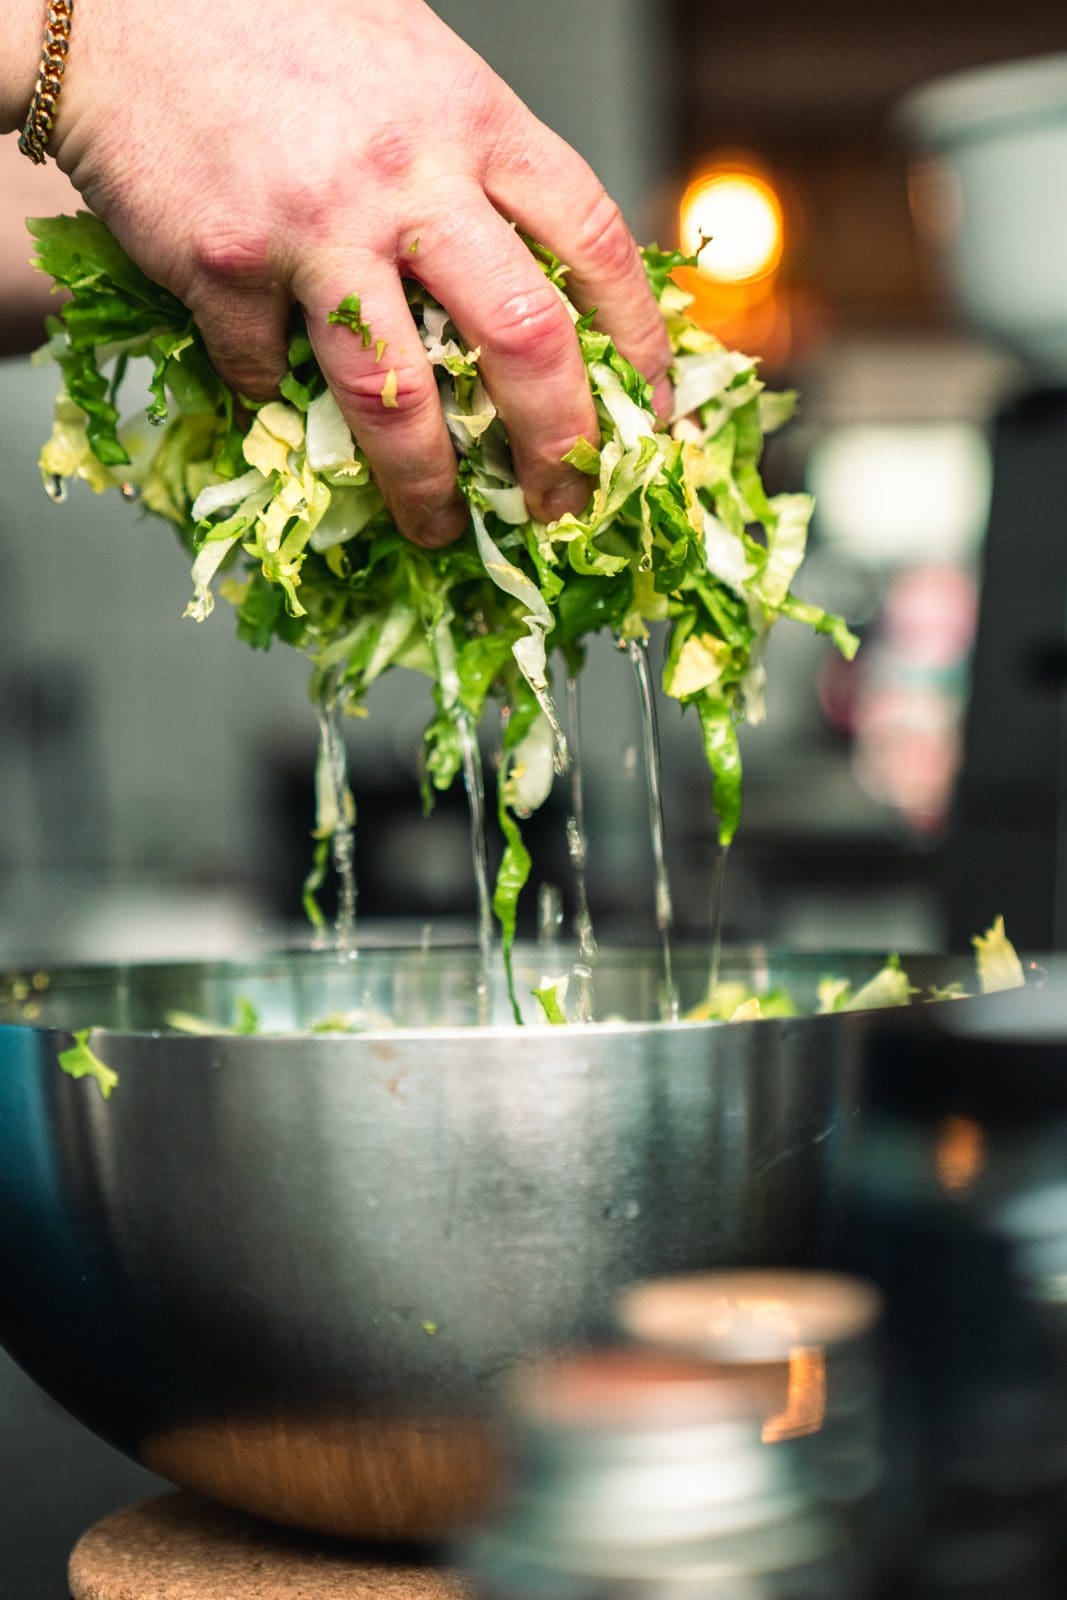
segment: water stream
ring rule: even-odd
[[[578,945],[578,958],[573,967],[576,1020],[584,1024],[593,1021],[592,975],[597,955],[597,946],[589,906],[587,886],[587,840],[583,788],[583,775],[580,730],[580,696],[577,676],[569,675],[567,681],[568,734],[571,760],[570,777],[571,807],[566,823],[567,846],[574,876],[575,909],[574,930]]]
[[[643,748],[648,792],[649,820],[654,870],[655,918],[661,941],[663,965],[660,1005],[662,1020],[675,1022],[679,1014],[679,997],[674,977],[672,948],[673,906],[666,857],[662,786],[662,772],[657,714],[646,641],[631,640],[626,646],[635,671],[639,693]]]
[[[710,964],[708,994],[710,1000],[714,999],[719,980],[722,946],[722,921],[725,875],[729,846],[723,845],[719,849],[712,871],[710,902]]]
[[[462,756],[464,785],[468,800],[471,852],[476,891],[479,964],[476,995],[479,1024],[488,1024],[490,1013],[490,982],[493,936],[493,914],[489,875],[485,809],[484,775],[476,733],[469,716],[462,712],[456,712],[456,724]]]
[[[347,750],[341,725],[348,690],[335,678],[326,687],[315,706],[320,734],[320,756],[316,774],[318,827],[330,829],[330,854],[337,885],[337,906],[334,927],[334,947],[341,956],[351,955],[354,943],[357,897],[355,870],[355,804],[348,781]]]

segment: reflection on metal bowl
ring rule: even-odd
[[[618,1289],[639,1279],[732,1264],[800,1264],[817,1259],[854,1113],[853,1065],[870,1018],[857,1014],[726,1024],[654,1022],[660,963],[653,955],[605,951],[596,974],[597,1015],[636,1019],[557,1029],[476,1025],[476,958],[459,950],[285,956],[248,965],[89,970],[40,977],[29,1024],[21,983],[0,1013],[0,1340],[46,1390],[97,1432],[176,1481],[241,1507],[318,1530],[389,1537],[435,1536],[479,1511],[492,1485],[491,1421],[500,1375],[531,1353],[605,1335]],[[878,965],[872,958],[746,954],[727,957],[722,973],[762,988],[785,982],[804,1004],[827,969],[860,982]],[[110,1100],[56,1067],[72,1028],[92,1024],[94,1047],[121,1078]],[[274,1035],[194,1037],[156,1031],[175,1007],[228,1023],[248,1000]],[[355,1008],[372,1029],[359,1035],[282,1033]],[[677,962],[684,1006],[706,986],[706,955],[693,951]],[[943,963],[914,963],[917,982],[964,976]],[[520,984],[541,981],[541,955],[519,957]]]

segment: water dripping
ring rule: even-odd
[[[136,502],[140,500],[141,496],[141,491],[137,486],[130,482],[123,482],[120,486],[120,493],[122,498],[129,502]]]
[[[543,952],[552,953],[558,944],[559,935],[563,920],[562,896],[558,887],[550,883],[542,883],[538,891],[538,907],[537,911],[538,943]]]
[[[657,716],[646,642],[634,640],[628,643],[628,651],[635,670],[639,693],[643,750],[648,794],[650,831],[653,857],[655,896],[655,918],[661,941],[662,959],[661,1015],[664,1021],[678,1020],[679,999],[673,971],[672,935],[673,923],[673,905],[666,856],[662,787],[662,770]]]
[[[470,717],[459,711],[456,715],[456,726],[461,750],[464,782],[468,803],[471,850],[477,901],[479,967],[476,992],[478,1020],[483,1025],[489,1022],[490,1000],[490,973],[492,952],[493,918],[489,876],[486,828],[484,778],[479,747]]]
[[[592,974],[597,954],[597,947],[589,906],[587,886],[587,850],[580,729],[580,701],[578,678],[570,674],[567,682],[568,729],[572,762],[570,775],[571,806],[566,825],[568,852],[574,873],[575,905],[574,929],[578,945],[578,958],[572,969],[577,1020],[585,1024],[593,1019]]]
[[[341,956],[348,955],[352,949],[355,925],[357,894],[354,863],[355,805],[348,781],[347,752],[341,724],[347,691],[337,680],[328,685],[315,707],[320,731],[320,775],[326,794],[319,797],[320,827],[324,825],[320,815],[324,812],[330,827],[330,854],[337,882],[337,909],[334,927],[334,947]]]
[[[65,480],[57,474],[53,474],[44,481],[44,487],[47,497],[55,504],[63,504],[67,497],[67,485]]]
[[[725,873],[729,846],[723,845],[719,850],[712,872],[710,906],[710,966],[708,992],[709,999],[714,1000],[719,981],[722,947],[722,925]]]

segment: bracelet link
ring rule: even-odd
[[[19,138],[19,150],[37,165],[45,161],[47,153],[47,144],[54,126],[57,106],[70,47],[74,0],[49,0],[41,58],[36,81],[25,124]]]

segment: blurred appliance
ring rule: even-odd
[[[1020,990],[945,1006],[881,1014],[864,1055],[861,1110],[849,1156],[835,1266],[873,1282],[885,1297],[887,1510],[892,1550],[885,1593],[903,1600],[1053,1600],[1064,1593],[1065,1557],[1062,1509],[1067,1473],[1065,1325],[1062,1269],[1067,1223],[1064,1201],[1067,998],[1062,964],[1050,962],[1046,978]]]
[[[937,253],[958,310],[976,329],[1023,358],[1025,393],[996,418],[992,435],[993,484],[970,705],[953,838],[946,855],[952,940],[962,943],[992,906],[1005,914],[1017,940],[1033,948],[1062,948],[1067,941],[1067,818],[1063,753],[1067,655],[1067,533],[1060,508],[1067,483],[1067,280],[1061,268],[1067,246],[1067,58],[1064,54],[986,67],[934,82],[914,92],[902,106],[899,120],[919,153],[909,191],[918,232]]]

